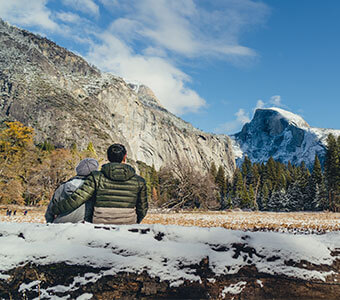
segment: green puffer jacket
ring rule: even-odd
[[[97,223],[108,223],[113,222],[119,224],[124,224],[127,217],[125,212],[129,212],[129,217],[131,220],[131,211],[135,216],[135,221],[126,223],[140,223],[147,213],[148,205],[147,199],[146,184],[144,179],[136,174],[134,169],[130,165],[117,163],[109,163],[102,166],[101,171],[95,171],[90,174],[84,182],[82,186],[78,189],[70,196],[56,204],[52,209],[53,213],[57,215],[73,210],[80,206],[88,200],[94,195],[95,202],[94,207],[94,219],[96,215],[96,210],[105,217],[104,220],[99,218]],[[118,210],[119,215],[123,210],[123,215],[113,217],[116,221],[112,221],[112,214],[116,214]],[[107,217],[111,218],[110,222]]]

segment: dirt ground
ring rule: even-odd
[[[179,225],[184,226],[217,227],[223,227],[228,229],[243,230],[254,230],[293,231],[319,232],[336,231],[340,231],[340,213],[322,212],[296,212],[286,213],[264,212],[223,211],[186,211],[174,212],[155,210],[150,210],[142,223],[147,224]],[[0,222],[14,222],[45,223],[44,214],[46,207],[5,206],[3,204],[0,208]],[[6,209],[12,210],[11,216],[6,216]],[[27,211],[26,215],[23,214]]]

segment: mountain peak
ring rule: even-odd
[[[308,123],[299,115],[283,109],[281,108],[275,107],[271,107],[269,108],[264,108],[258,109],[255,111],[262,110],[267,111],[271,111],[277,114],[277,116],[278,116],[288,121],[288,123],[294,126],[305,128],[309,128],[310,127]]]
[[[265,162],[271,157],[284,163],[291,162],[298,165],[303,161],[310,167],[313,165],[315,154],[317,154],[322,162],[324,161],[325,149],[325,141],[328,133],[332,133],[337,136],[340,135],[340,131],[335,130],[331,131],[329,130],[310,127],[309,125],[301,116],[277,107],[261,108],[256,110],[253,119],[248,123],[243,126],[242,131],[233,136],[233,144],[234,150],[238,163],[242,162],[244,155],[246,155],[254,162]]]
[[[267,108],[258,108],[255,112],[254,119],[253,117],[252,123],[254,120],[261,119],[269,119],[273,126],[276,123],[286,123],[286,122],[290,125],[295,126],[301,128],[310,128],[309,124],[299,115],[293,113],[287,110],[281,109],[283,108],[274,107],[271,107]]]

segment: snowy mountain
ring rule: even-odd
[[[17,120],[35,129],[36,142],[50,141],[58,147],[68,147],[75,143],[82,150],[92,141],[98,154],[103,154],[111,143],[118,142],[126,145],[130,159],[143,162],[158,169],[162,166],[177,159],[190,164],[202,170],[208,169],[211,163],[224,166],[226,172],[230,177],[236,167],[229,136],[209,134],[199,130],[166,110],[148,87],[137,83],[130,83],[111,74],[104,73],[87,63],[84,59],[46,39],[5,23],[0,18],[0,120]]]
[[[340,241],[338,232],[329,232],[321,235],[313,234],[306,235],[271,232],[256,232],[229,230],[222,228],[207,228],[155,225],[127,225],[123,226],[84,224],[58,224],[0,223],[0,299],[186,299],[326,299],[333,300],[338,299],[340,288],[339,257]]]
[[[244,155],[248,156],[252,162],[266,162],[271,156],[276,160],[286,163],[290,161],[294,164],[300,164],[303,160],[309,168],[313,165],[315,154],[317,154],[323,163],[324,159],[326,142],[327,135],[331,133],[336,136],[340,136],[340,130],[315,128],[310,126],[301,116],[279,108],[273,107],[271,108],[265,108],[257,109],[251,122],[244,125],[240,133],[231,136],[235,156],[238,163],[242,162]]]

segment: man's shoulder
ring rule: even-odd
[[[139,175],[135,174],[134,176],[137,181],[144,184],[146,183],[144,178]]]

